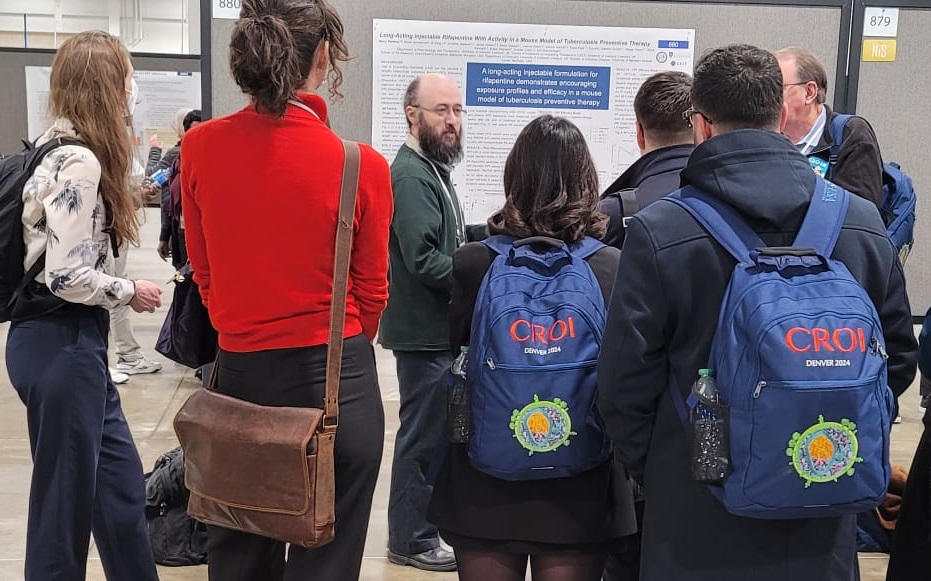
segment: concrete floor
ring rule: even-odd
[[[148,355],[163,362],[165,368],[155,375],[135,376],[120,388],[123,407],[145,467],[149,469],[159,455],[177,445],[172,426],[172,418],[185,399],[197,386],[191,372],[158,356],[153,347],[167,308],[167,303],[154,315],[134,315],[135,335]],[[0,510],[0,580],[22,579],[27,505],[31,464],[23,407],[4,373],[0,375]],[[378,349],[378,367],[386,414],[385,448],[368,536],[361,579],[365,581],[438,581],[456,579],[455,574],[427,573],[388,563],[385,557],[387,530],[386,522],[389,474],[395,432],[398,424],[398,393],[394,362],[390,354]],[[147,278],[157,282],[167,281],[173,272],[170,266],[158,259],[154,249],[157,237],[157,209],[146,209],[148,221],[143,228],[143,247],[130,250],[129,273],[132,278]],[[917,385],[912,387],[902,401],[904,423],[894,428],[893,462],[907,467],[917,444],[921,428],[917,404]],[[206,567],[160,568],[159,573],[162,581],[194,581],[207,579]],[[884,555],[862,555],[861,560],[864,581],[883,580],[886,560]],[[92,548],[88,569],[88,580],[104,581],[100,562]],[[0,325],[0,357],[5,351],[6,328]],[[170,289],[166,289],[166,297],[170,299]]]

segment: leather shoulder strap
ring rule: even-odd
[[[345,155],[335,243],[334,268],[330,323],[327,358],[324,416],[324,429],[335,429],[338,422],[338,397],[346,313],[346,305],[355,211],[360,167],[360,151],[357,143],[343,140]]]

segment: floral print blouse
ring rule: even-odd
[[[23,198],[24,203],[23,222],[26,251],[24,266],[27,270],[45,253],[45,268],[35,279],[47,286],[53,294],[69,302],[109,308],[127,304],[135,294],[133,281],[114,277],[110,237],[106,230],[106,214],[99,188],[101,168],[97,158],[88,148],[78,145],[64,145],[55,149],[44,158],[24,187]],[[59,119],[37,140],[39,145],[56,138],[80,139],[72,123],[64,119]]]

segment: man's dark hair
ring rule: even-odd
[[[682,142],[692,142],[692,133],[688,123],[682,115],[691,106],[691,97],[692,79],[687,73],[668,71],[652,75],[639,88],[634,101],[634,109],[636,117],[650,141],[658,145],[672,145]]]
[[[200,123],[202,120],[202,112],[198,109],[194,109],[186,114],[182,122],[183,131],[187,132],[195,123]]]
[[[522,130],[506,160],[504,172],[505,205],[487,221],[489,234],[504,234],[518,237],[545,236],[572,243],[588,235],[599,239],[603,237],[607,226],[607,216],[599,212],[599,192],[597,172],[584,137],[576,125],[566,119],[549,115],[543,115],[533,120]]]
[[[692,107],[697,114],[701,114],[721,131],[728,131],[740,129],[757,129],[778,130],[783,104],[783,82],[781,70],[775,56],[768,51],[746,44],[734,44],[709,51],[701,57],[695,68],[691,94]]]

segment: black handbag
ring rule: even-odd
[[[195,369],[214,360],[216,356],[218,336],[210,321],[208,312],[201,299],[198,286],[194,281],[192,268],[187,264],[176,273],[173,281],[175,285],[172,302],[165,320],[159,334],[155,348],[158,353],[179,364]]]

